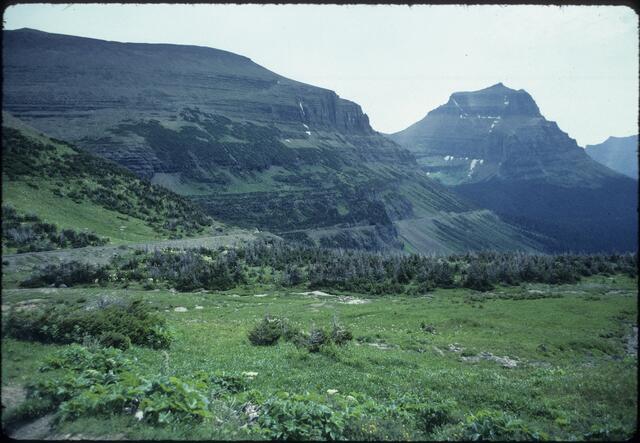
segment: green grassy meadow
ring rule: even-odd
[[[80,288],[5,289],[2,296],[3,314],[21,302],[40,303],[84,303],[103,295],[141,299],[166,319],[175,339],[167,352],[134,346],[124,353],[139,364],[145,374],[163,374],[183,377],[201,370],[209,373],[220,371],[231,374],[258,373],[247,380],[248,387],[268,397],[282,391],[293,394],[316,393],[322,398],[363,394],[383,404],[407,394],[455,401],[454,416],[460,421],[483,410],[501,411],[519,418],[551,439],[581,439],[592,430],[619,427],[635,430],[637,422],[637,355],[628,354],[627,342],[632,326],[637,324],[637,280],[617,275],[590,277],[572,285],[525,284],[517,287],[501,287],[484,294],[466,289],[439,289],[423,297],[393,296],[373,297],[350,293],[300,294],[309,290],[269,286],[246,286],[223,292],[178,293],[166,290]],[[47,431],[49,436],[145,439],[259,439],[261,435],[253,432],[233,395],[213,408],[214,417],[196,425],[153,426],[129,416],[85,417],[60,423]],[[274,346],[251,346],[246,333],[267,314],[283,317],[307,331],[313,325],[329,327],[334,317],[353,332],[354,340],[343,346],[330,346],[314,354],[283,341]],[[64,347],[2,338],[2,393],[15,391],[40,375],[38,369],[50,353]],[[467,361],[484,353],[516,360],[517,366],[508,368],[493,360]],[[409,428],[403,436],[409,439],[443,438],[446,434],[425,434]],[[436,333],[424,331],[423,324],[433,327]]]
[[[2,198],[3,204],[8,204],[25,213],[36,213],[46,222],[54,223],[63,229],[67,228],[92,232],[109,238],[111,244],[122,244],[132,242],[141,242],[150,240],[163,239],[167,237],[159,234],[143,220],[114,211],[88,201],[77,203],[68,198],[57,196],[50,190],[53,185],[46,180],[38,180],[36,186],[38,186],[37,191],[24,182],[5,182],[2,188]]]

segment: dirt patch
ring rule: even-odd
[[[365,304],[370,302],[370,300],[347,296],[341,296],[338,298],[338,302],[344,304],[349,304],[353,305],[358,304]]]
[[[12,431],[9,436],[14,439],[21,440],[32,440],[45,439],[46,437],[50,436],[51,428],[54,416],[53,414],[48,414],[44,416],[26,424]]]
[[[628,355],[632,355],[637,357],[638,353],[638,326],[633,326],[630,334],[626,338],[626,343],[625,347]]]
[[[520,362],[517,358],[513,358],[505,356],[502,357],[496,356],[489,352],[481,352],[480,354],[473,356],[462,356],[460,360],[467,362],[478,362],[482,360],[493,361],[497,363],[506,368],[514,368],[518,366]]]
[[[316,291],[301,292],[295,293],[293,293],[297,295],[312,296],[320,296],[331,297],[335,297],[335,295],[327,293],[320,291],[314,290]]]
[[[37,308],[47,301],[43,299],[35,298],[37,299],[32,299],[21,301],[16,303],[14,309],[19,312],[22,311],[26,311],[31,310]]]
[[[370,343],[366,343],[367,345],[378,349],[385,350],[393,349],[396,346],[383,342],[374,342]]]
[[[8,409],[13,408],[17,406],[23,402],[26,398],[26,393],[25,389],[21,386],[15,385],[8,385],[6,386],[2,386],[1,393],[2,401],[1,401],[3,409]]]

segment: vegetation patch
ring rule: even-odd
[[[297,346],[304,347],[310,352],[319,352],[324,345],[328,345],[332,343],[340,346],[345,344],[353,339],[353,335],[350,330],[341,324],[334,318],[332,324],[331,332],[327,332],[323,329],[314,325],[311,326],[309,333],[302,331],[296,326],[292,324],[286,319],[271,316],[267,314],[264,318],[249,331],[248,338],[251,344],[257,346],[266,346],[275,345],[281,337],[286,341],[291,342]]]
[[[32,187],[32,193],[39,194],[42,187],[52,191],[54,196],[62,197],[80,204],[90,203],[125,216],[140,220],[151,227],[160,236],[179,237],[201,233],[213,224],[213,220],[187,200],[163,188],[153,185],[148,181],[138,179],[133,173],[115,163],[88,153],[59,140],[51,140],[47,143],[25,132],[3,125],[2,138],[2,150],[3,158],[2,169],[4,186],[11,186],[18,183],[26,183]]]
[[[64,229],[60,231],[56,225],[44,222],[35,214],[19,214],[17,210],[9,205],[2,205],[2,235],[3,245],[9,248],[15,248],[16,253],[46,251],[61,248],[76,248],[88,246],[102,246],[109,242],[109,238],[103,238],[89,232],[81,232],[70,229]]]
[[[166,328],[165,320],[151,311],[140,299],[127,303],[109,303],[99,307],[84,306],[74,307],[67,304],[53,305],[26,310],[12,309],[3,327],[3,334],[17,339],[36,341],[44,343],[63,343],[82,342],[88,339],[94,339],[104,345],[125,349],[131,344],[156,348],[168,348],[171,342],[171,337]]]

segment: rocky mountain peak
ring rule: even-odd
[[[487,88],[475,91],[453,93],[445,104],[428,113],[426,117],[403,131],[392,135],[392,139],[414,152],[425,166],[425,170],[448,184],[456,184],[485,181],[496,178],[503,180],[534,180],[557,183],[577,182],[589,185],[593,178],[609,175],[606,170],[590,160],[576,142],[560,129],[556,123],[545,119],[531,95],[522,89],[511,89],[500,82]]]
[[[506,87],[503,83],[498,83],[482,90],[466,92],[458,92],[451,94],[448,103],[431,112],[436,114],[440,113],[447,114],[457,114],[461,119],[472,118],[521,117],[542,118],[538,107],[532,97],[524,89],[516,90]]]

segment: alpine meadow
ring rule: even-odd
[[[11,439],[30,440],[625,441],[636,437],[638,421],[638,13],[627,6],[365,5],[133,4],[17,4],[4,9],[2,39],[2,432]]]

